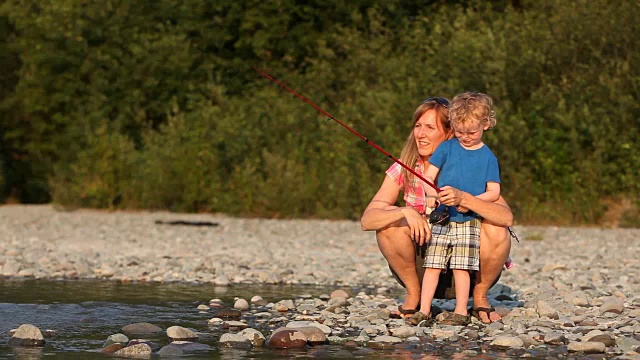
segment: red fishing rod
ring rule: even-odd
[[[442,190],[405,164],[373,142],[358,132],[336,118],[332,115],[321,108],[305,97],[301,95],[263,71],[255,67],[251,67],[262,76],[273,82],[284,89],[313,107],[318,111],[336,122],[360,138],[380,152],[382,153],[397,163],[430,186],[438,192]]]

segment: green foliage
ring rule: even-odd
[[[495,100],[499,123],[485,138],[500,160],[504,192],[520,221],[539,223],[595,223],[604,216],[603,196],[639,198],[640,78],[640,44],[636,39],[640,7],[632,2],[611,5],[606,0],[465,2],[455,1],[293,1],[266,2],[142,0],[134,3],[120,0],[51,2],[7,0],[0,3],[0,182],[3,200],[12,197],[24,202],[56,202],[65,206],[168,209],[176,211],[214,211],[247,216],[358,218],[382,181],[389,160],[336,123],[250,69],[259,66],[396,156],[411,128],[411,115],[422,99],[433,95],[450,97],[462,91],[475,90],[489,93]]]
[[[55,202],[70,207],[114,208],[118,206],[128,186],[133,180],[131,171],[136,165],[136,154],[132,142],[125,136],[111,130],[104,124],[95,131],[87,131],[86,137],[87,141],[86,147],[79,151],[75,162],[69,164],[61,163],[56,164],[51,182]]]

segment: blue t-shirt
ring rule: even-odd
[[[462,190],[476,196],[485,192],[487,182],[493,182],[500,183],[500,178],[498,160],[489,148],[485,145],[478,149],[474,150],[467,150],[460,145],[459,140],[455,138],[446,141],[440,144],[429,160],[429,163],[439,168],[439,173],[437,179],[437,183],[438,187],[449,186]],[[451,220],[457,222],[464,222],[469,221],[477,217],[477,214],[470,211],[467,213],[458,213],[455,206],[450,206],[448,210],[451,216]]]

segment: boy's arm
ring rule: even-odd
[[[426,196],[426,205],[431,208],[435,207],[435,200],[437,196],[436,190],[432,187],[424,182],[421,182]],[[435,179],[439,172],[439,168],[431,164],[429,164],[424,176],[426,180],[430,181],[431,183],[435,184]]]
[[[476,196],[478,198],[485,201],[489,202],[493,202],[497,201],[500,197],[500,183],[494,182],[487,182],[486,188],[485,192]]]

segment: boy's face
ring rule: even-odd
[[[473,121],[464,123],[460,124],[457,124],[453,126],[455,136],[463,147],[469,149],[473,149],[482,143],[482,137],[484,130],[487,130],[489,124],[484,124],[478,121]]]

